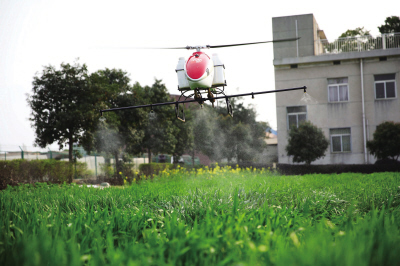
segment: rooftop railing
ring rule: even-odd
[[[369,35],[355,37],[339,38],[334,41],[335,42],[330,42],[326,39],[316,41],[315,49],[315,55],[331,54],[335,54],[347,52],[357,52],[377,50],[394,49],[400,49],[400,33],[389,33],[374,37]]]

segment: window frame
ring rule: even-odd
[[[289,130],[291,129],[289,125],[289,115],[295,115],[296,117],[296,126],[298,129],[299,125],[299,115],[304,115],[305,113],[305,120],[306,122],[308,118],[307,111],[307,105],[299,105],[295,106],[288,106],[286,107],[287,119],[287,130]],[[305,107],[305,112],[293,112],[289,113],[287,109],[291,107]]]
[[[352,151],[352,142],[351,131],[351,127],[347,127],[343,128],[330,128],[330,132],[330,139],[331,153],[351,153]],[[341,151],[333,151],[333,137],[340,137],[340,143]],[[343,148],[343,136],[349,136],[350,140],[349,139],[350,145],[350,150],[348,151],[344,151]],[[335,134],[331,134],[331,130],[333,130],[334,129],[349,129],[349,133]]]
[[[397,88],[396,79],[392,79],[388,80],[384,80],[374,81],[374,94],[375,100],[385,100],[396,99],[397,97]],[[394,84],[394,91],[395,95],[396,96],[387,98],[387,90],[386,83],[388,83],[389,82],[393,82]],[[384,84],[384,93],[385,97],[383,98],[377,98],[377,89],[376,84],[378,84],[379,83]]]
[[[348,81],[348,77],[343,77],[341,78],[328,78],[327,94],[328,98],[328,103],[338,103],[349,102],[350,100],[349,85]],[[337,95],[338,101],[334,101],[330,99],[330,95],[329,91],[331,87],[336,87],[337,89]],[[340,86],[344,86],[345,85],[347,89],[347,100],[340,100]],[[341,79],[347,79],[347,83],[337,83],[329,84],[329,80],[338,80]]]

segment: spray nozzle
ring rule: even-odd
[[[100,115],[101,115],[99,119],[100,122],[103,122],[107,119],[103,116],[103,112],[101,111],[100,111]]]
[[[150,105],[151,109],[149,113],[149,119],[155,119],[156,118],[156,114],[153,109],[153,108],[152,104],[151,107]]]

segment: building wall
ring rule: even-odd
[[[279,163],[292,163],[291,158],[287,156],[285,149],[287,145],[288,132],[287,111],[287,106],[307,106],[307,119],[323,130],[326,137],[330,140],[330,128],[351,128],[351,152],[333,153],[330,145],[325,157],[314,162],[314,164],[360,164],[365,163],[364,148],[361,83],[361,60],[363,68],[364,96],[367,140],[372,139],[376,126],[385,121],[393,121],[400,122],[400,102],[399,98],[400,70],[400,48],[395,51],[378,51],[359,53],[344,53],[336,55],[307,56],[295,58],[287,58],[294,54],[287,51],[287,57],[279,49],[274,51],[275,79],[276,89],[282,89],[307,85],[307,97],[300,91],[277,93],[276,98]],[[393,99],[381,100],[375,100],[374,74],[387,74],[396,72],[396,89],[397,97]],[[349,101],[345,102],[328,102],[328,78],[348,78]],[[302,16],[279,18],[282,23],[292,24],[293,18]],[[367,163],[375,163],[375,158],[367,154]],[[281,25],[274,30],[274,39],[277,39],[275,32],[286,28]],[[314,18],[314,28],[308,27],[308,31],[315,33],[315,27],[318,27]],[[387,57],[387,61],[378,60],[382,55]],[[308,20],[311,15],[302,15]],[[341,64],[335,65],[334,62],[339,60]],[[292,68],[295,62],[297,68]],[[319,38],[314,34],[312,38]]]
[[[298,41],[283,42],[273,43],[274,53],[274,59],[278,59],[290,57],[297,57],[297,45],[298,47],[299,57],[309,56],[314,55],[314,39],[318,38],[318,25],[313,15],[314,14],[307,14],[303,15],[299,15],[283,17],[276,17],[272,19],[273,31],[273,36],[274,40],[296,38],[296,36],[301,37]],[[297,35],[296,32],[296,23],[297,25]]]

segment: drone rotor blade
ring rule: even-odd
[[[190,47],[188,46],[184,47],[136,47],[136,49],[190,49]]]
[[[300,39],[300,37],[297,38],[281,39],[269,41],[260,42],[246,43],[237,44],[221,45],[211,45],[208,47],[213,48],[218,48],[229,47],[238,46],[251,45],[255,44],[270,43],[280,42],[293,41]]]
[[[124,49],[128,50],[135,49],[188,49],[192,48],[190,46],[182,47],[138,47],[132,46],[114,47],[109,47],[105,46],[107,47],[95,47],[93,48],[100,49]]]
[[[244,43],[236,44],[218,45],[214,45],[188,46],[190,45],[183,47],[134,47],[130,46],[120,47],[98,47],[101,49],[171,49],[184,49],[188,50],[193,49],[200,49],[217,48],[230,47],[239,46],[250,45],[268,43],[282,42],[293,41],[300,39],[300,37],[296,38],[280,39],[269,41],[260,42]]]

